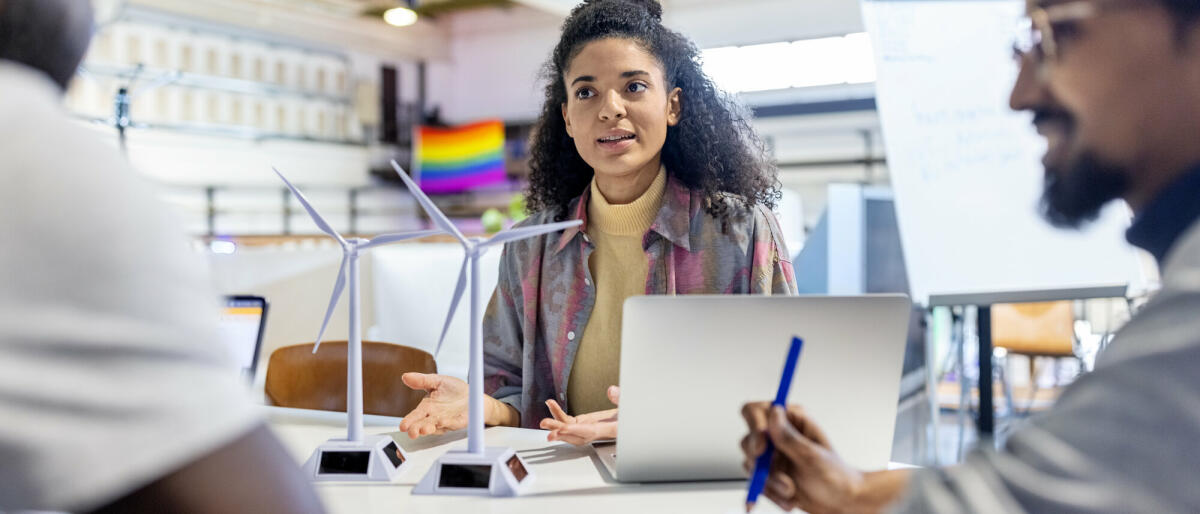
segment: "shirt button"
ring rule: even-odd
[[[576,337],[574,332],[573,331],[569,331],[571,332],[568,332],[567,337],[569,341],[573,341],[575,338]]]
[[[591,281],[589,278],[585,278],[585,285],[591,286]]]
[[[560,403],[564,403],[566,401],[566,397],[565,393],[559,393],[558,397]]]

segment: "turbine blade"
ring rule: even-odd
[[[391,164],[406,185],[425,211],[436,225],[463,243],[468,244],[467,240],[457,228],[436,206],[412,180],[396,161],[392,159]]]
[[[278,169],[272,168],[294,195],[303,207],[310,215],[320,230],[336,239],[343,248],[347,244],[343,237],[334,230],[318,213],[303,194],[292,184],[288,181]]]
[[[470,258],[469,256],[464,256],[456,288],[444,326],[443,330],[438,342],[438,345],[434,353],[435,358],[439,354],[452,320],[465,288],[467,276],[467,268]]]
[[[331,317],[343,291],[345,285],[347,268],[349,256],[344,256],[342,260],[338,277],[333,290],[330,302],[315,345],[314,346],[313,353],[315,354],[318,350]]]
[[[483,247],[499,245],[504,243],[562,230],[581,225],[582,220],[574,220],[572,221],[560,222],[542,225],[521,227],[502,231],[496,234],[484,242],[479,245]]]
[[[385,234],[377,236],[366,243],[359,245],[359,249],[365,249],[401,241],[413,239],[418,239],[434,235],[443,234],[444,230],[427,230],[415,232],[392,234]]]

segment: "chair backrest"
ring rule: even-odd
[[[278,406],[346,412],[347,370],[347,341],[324,341],[316,354],[312,353],[313,343],[288,346],[277,349],[270,355],[265,381],[265,392],[268,400]],[[433,356],[424,351],[396,344],[364,341],[362,345],[364,404],[364,413],[400,417],[407,415],[425,396],[426,392],[413,390],[401,382],[401,375],[406,372],[437,373],[437,367]]]
[[[1073,356],[1074,322],[1074,312],[1070,301],[1015,304],[998,304],[992,306],[992,325],[993,347],[1004,348],[1013,353],[1052,356]]]

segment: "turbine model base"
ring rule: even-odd
[[[511,448],[499,447],[487,447],[482,454],[459,451],[450,451],[440,457],[413,490],[413,494],[433,495],[509,497],[521,495],[529,491],[535,478],[524,461]]]
[[[408,466],[408,456],[397,444],[390,435],[366,435],[361,442],[352,442],[345,439],[331,439],[317,448],[303,466],[304,474],[313,481],[322,482],[328,481],[349,482],[384,482],[389,483],[399,478]]]

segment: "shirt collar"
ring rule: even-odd
[[[700,204],[699,200],[688,187],[668,172],[666,190],[663,196],[662,205],[649,230],[657,233],[677,246],[689,251],[691,250],[691,226],[693,217],[699,212]],[[581,220],[581,225],[564,230],[554,253],[561,251],[571,240],[587,231],[587,207],[591,187],[584,189],[583,193],[568,204],[569,220]]]
[[[1151,253],[1161,266],[1172,248],[1181,235],[1200,218],[1200,165],[1196,165],[1166,187],[1137,215],[1126,233],[1126,238],[1130,243]]]
[[[692,219],[699,211],[700,204],[698,196],[693,194],[692,190],[676,178],[669,175],[667,187],[662,201],[662,205],[655,220],[651,225],[650,231],[656,232],[669,241],[685,250],[691,251],[691,233]]]

